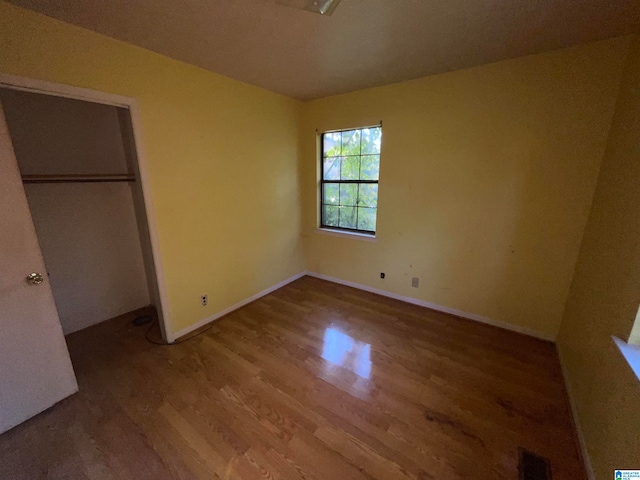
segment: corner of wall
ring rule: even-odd
[[[611,335],[629,333],[637,312],[640,284],[640,254],[634,246],[640,237],[640,224],[636,214],[640,204],[640,170],[637,166],[640,141],[640,34],[628,38],[625,64],[621,73],[615,109],[609,127],[607,144],[603,153],[598,178],[565,306],[557,341],[557,346],[583,460],[590,479],[603,478],[616,468],[634,468],[629,464],[638,448],[637,426],[640,410],[640,394],[636,380],[611,341]]]

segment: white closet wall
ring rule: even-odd
[[[25,188],[63,329],[67,334],[146,305],[150,302],[130,184],[126,183],[60,183],[56,184],[26,184]],[[1,89],[0,93],[22,175],[69,174],[113,174],[127,172],[126,161],[116,108],[68,99]]]

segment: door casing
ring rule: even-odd
[[[175,340],[175,335],[171,326],[166,289],[166,283],[160,253],[157,225],[151,191],[147,160],[142,140],[142,131],[139,108],[137,99],[124,96],[40,80],[0,73],[0,88],[12,89],[73,99],[113,106],[125,109],[129,112],[132,138],[132,142],[136,150],[134,170],[141,189],[144,206],[144,214],[148,228],[154,274],[151,284],[155,284],[155,291],[150,292],[156,303],[161,333],[165,341],[171,343]]]

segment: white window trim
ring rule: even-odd
[[[329,226],[322,226],[322,218],[323,212],[320,210],[320,225],[316,228],[315,233],[348,238],[359,237],[364,240],[369,241],[377,241],[376,232],[370,233],[356,229],[352,230],[348,229],[333,228]],[[323,148],[322,143],[324,134],[355,130],[360,130],[374,128],[378,128],[382,129],[382,120],[379,124],[366,126],[328,130],[320,132],[316,128],[316,145],[318,149],[320,166],[320,179],[319,183],[320,189],[319,205],[322,210],[322,197],[323,173],[322,169],[323,155]],[[376,221],[378,218],[378,202],[376,202]],[[379,152],[380,159],[382,152]],[[376,184],[379,185],[379,178]]]
[[[377,242],[379,238],[375,235],[354,231],[353,232],[344,230],[334,229],[329,228],[325,227],[318,227],[315,229],[315,233],[320,234],[338,237],[348,238],[355,239],[372,242]]]
[[[612,339],[618,348],[620,352],[627,362],[637,378],[640,382],[640,347],[626,342],[615,336],[612,336]]]

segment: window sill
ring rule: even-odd
[[[374,235],[362,233],[355,232],[351,232],[340,230],[335,230],[327,228],[316,228],[315,233],[332,236],[362,240],[366,241],[375,242],[379,239]]]
[[[635,345],[626,343],[618,337],[612,336],[614,342],[627,362],[640,382],[640,347]]]

